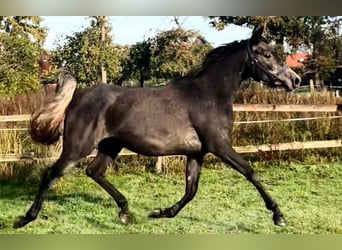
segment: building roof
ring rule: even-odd
[[[302,68],[304,66],[303,62],[305,61],[306,57],[307,57],[312,53],[304,52],[303,53],[299,53],[288,55],[286,58],[286,63],[289,67],[294,68]]]

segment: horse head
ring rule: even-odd
[[[291,91],[299,87],[301,80],[300,76],[284,63],[277,54],[275,49],[266,42],[262,35],[264,28],[262,26],[255,29],[251,37],[247,42],[248,65],[247,68],[249,71],[250,75],[254,80],[263,82],[265,84],[271,87],[284,87],[287,91]]]

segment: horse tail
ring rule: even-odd
[[[29,127],[29,131],[32,139],[36,142],[46,145],[50,145],[56,143],[59,139],[63,132],[64,124],[65,112],[71,101],[74,93],[76,89],[76,81],[70,72],[63,70],[65,71],[60,72],[58,76],[57,87],[54,94],[47,99],[45,105],[36,111],[31,115],[31,119]]]

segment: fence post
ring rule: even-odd
[[[164,171],[163,170],[164,167],[165,161],[164,157],[160,156],[157,157],[156,167],[156,171],[159,175],[160,174]]]
[[[315,89],[314,87],[314,83],[312,79],[309,80],[310,92],[313,93]]]

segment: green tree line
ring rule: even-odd
[[[142,87],[148,85],[160,85],[176,76],[183,76],[200,64],[204,56],[212,47],[199,32],[185,29],[178,23],[178,18],[174,19],[176,24],[175,28],[157,32],[154,36],[129,46],[118,45],[110,34],[116,27],[112,27],[107,17],[101,16],[90,16],[89,21],[89,26],[80,31],[65,37],[64,42],[57,40],[55,49],[49,52],[54,68],[65,67],[72,71],[80,84],[88,86],[105,80],[107,83],[133,85]],[[337,66],[342,64],[342,40],[340,32],[341,17],[335,16],[209,16],[204,18],[210,26],[219,30],[225,29],[229,24],[252,28],[259,25],[266,25],[265,37],[269,40],[274,42],[283,55],[300,51],[312,51],[311,55],[306,62],[302,73],[309,70],[314,73],[314,80],[327,79]],[[35,16],[1,16],[0,21],[0,95],[17,95],[33,91],[40,88],[39,59],[44,52],[43,46],[48,30],[42,26],[42,18]]]

